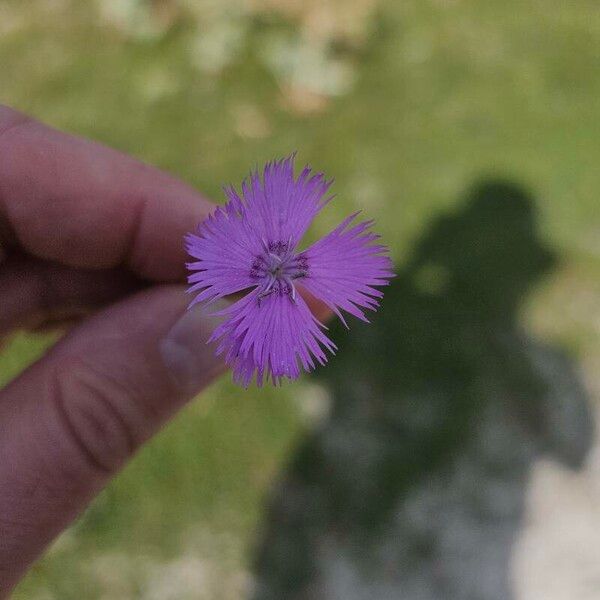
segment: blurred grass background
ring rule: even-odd
[[[415,240],[435,215],[456,205],[471,182],[483,176],[505,176],[527,187],[537,201],[542,237],[562,258],[561,268],[536,292],[523,317],[539,336],[565,344],[583,364],[590,387],[600,392],[600,183],[598,131],[600,112],[600,7],[592,0],[566,3],[561,0],[194,0],[29,0],[0,0],[0,100],[63,129],[99,140],[175,173],[216,200],[222,201],[221,184],[240,181],[252,166],[298,149],[300,158],[335,177],[337,198],[311,230],[312,237],[322,234],[349,212],[361,207],[372,217],[401,265]],[[16,599],[86,598],[233,599],[243,598],[249,586],[248,559],[267,487],[320,410],[321,391],[305,381],[280,390],[240,391],[224,380],[186,409],[159,437],[151,442],[34,569],[15,594]],[[41,352],[51,339],[19,334],[0,356],[0,382],[6,382]]]

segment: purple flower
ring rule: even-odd
[[[369,231],[372,221],[353,224],[358,212],[346,219],[328,235],[304,250],[298,250],[298,244],[315,216],[332,199],[326,195],[332,183],[322,173],[312,174],[308,166],[294,179],[294,155],[286,159],[269,163],[265,166],[262,178],[256,170],[242,184],[240,196],[233,187],[225,188],[229,201],[201,223],[196,234],[188,234],[185,239],[187,251],[196,260],[187,265],[192,274],[188,278],[190,285],[189,292],[197,294],[190,306],[200,303],[207,304],[231,294],[246,292],[243,297],[227,308],[216,313],[225,318],[208,341],[218,341],[217,354],[224,354],[227,363],[233,368],[234,380],[247,387],[256,374],[257,386],[270,378],[275,386],[285,377],[292,379],[299,377],[301,367],[306,371],[313,370],[316,361],[322,365],[327,361],[326,350],[334,353],[336,346],[323,332],[327,328],[314,317],[298,290],[303,288],[322,301],[346,324],[341,310],[368,322],[362,309],[375,310],[383,294],[377,287],[387,285],[393,274],[386,246],[372,243],[380,237]]]

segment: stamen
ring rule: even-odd
[[[281,257],[280,256],[270,252],[268,255],[272,260],[277,266],[281,265],[283,261]]]
[[[258,294],[257,298],[258,304],[260,307],[261,300],[265,297],[269,296],[270,295],[275,291],[274,284],[276,280],[274,277],[271,277],[269,283],[266,288],[262,292]]]
[[[297,295],[294,280],[306,277],[308,273],[308,266],[306,257],[302,254],[294,255],[292,244],[292,238],[290,237],[287,242],[281,241],[275,241],[267,242],[263,240],[265,248],[264,254],[257,256],[252,264],[250,275],[256,279],[262,280],[266,284],[257,297],[259,306],[262,299],[273,293],[281,295],[288,295],[293,303],[297,303]]]
[[[294,304],[296,304],[296,289],[293,283],[289,277],[285,277],[284,280],[288,288],[291,292],[291,298]]]
[[[268,283],[265,289],[265,290],[261,293],[266,294],[270,293],[276,280],[276,278],[272,275],[271,275]]]

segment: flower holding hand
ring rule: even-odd
[[[191,224],[201,221],[214,210],[215,206],[183,182],[123,154],[96,143],[57,131],[6,107],[0,106],[0,339],[19,329],[36,329],[68,320],[71,329],[39,360],[0,390],[0,598],[5,598],[38,555],[73,520],[147,439],[154,435],[175,412],[226,369],[206,343],[215,324],[206,316],[187,310],[185,252],[181,240]]]
[[[237,380],[246,385],[255,375],[258,382],[298,377],[300,364],[305,370],[325,361],[324,351],[334,348],[301,295],[308,291],[340,315],[341,310],[363,318],[362,308],[374,308],[391,273],[389,260],[366,223],[352,226],[349,218],[325,238],[303,251],[296,250],[302,235],[324,204],[329,183],[306,170],[294,179],[292,159],[268,165],[261,184],[255,174],[242,190],[242,198],[229,189],[230,203],[220,209],[175,178],[102,145],[53,130],[9,108],[0,106],[0,339],[19,329],[36,329],[68,320],[71,329],[42,357],[0,391],[0,598],[5,598],[37,557],[81,512],[144,442],[156,433],[174,413],[223,372],[229,362]],[[212,317],[201,310],[187,310],[185,252],[181,241],[192,224],[203,223],[198,234],[187,237],[187,246],[194,259],[191,279],[197,302],[209,303],[238,292],[247,294]],[[209,341],[218,342],[218,357]]]

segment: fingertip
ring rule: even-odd
[[[216,356],[214,345],[208,343],[211,335],[216,327],[222,320],[217,314],[220,309],[219,305],[209,314],[204,307],[196,306],[187,310],[175,323],[159,344],[160,354],[170,376],[177,387],[187,394],[194,394],[206,386],[227,368],[221,357]],[[229,303],[222,301],[223,308],[228,307]]]
[[[318,321],[324,323],[330,321],[332,318],[334,313],[325,303],[317,298],[305,288],[299,285],[298,290],[307,304],[312,313]]]

